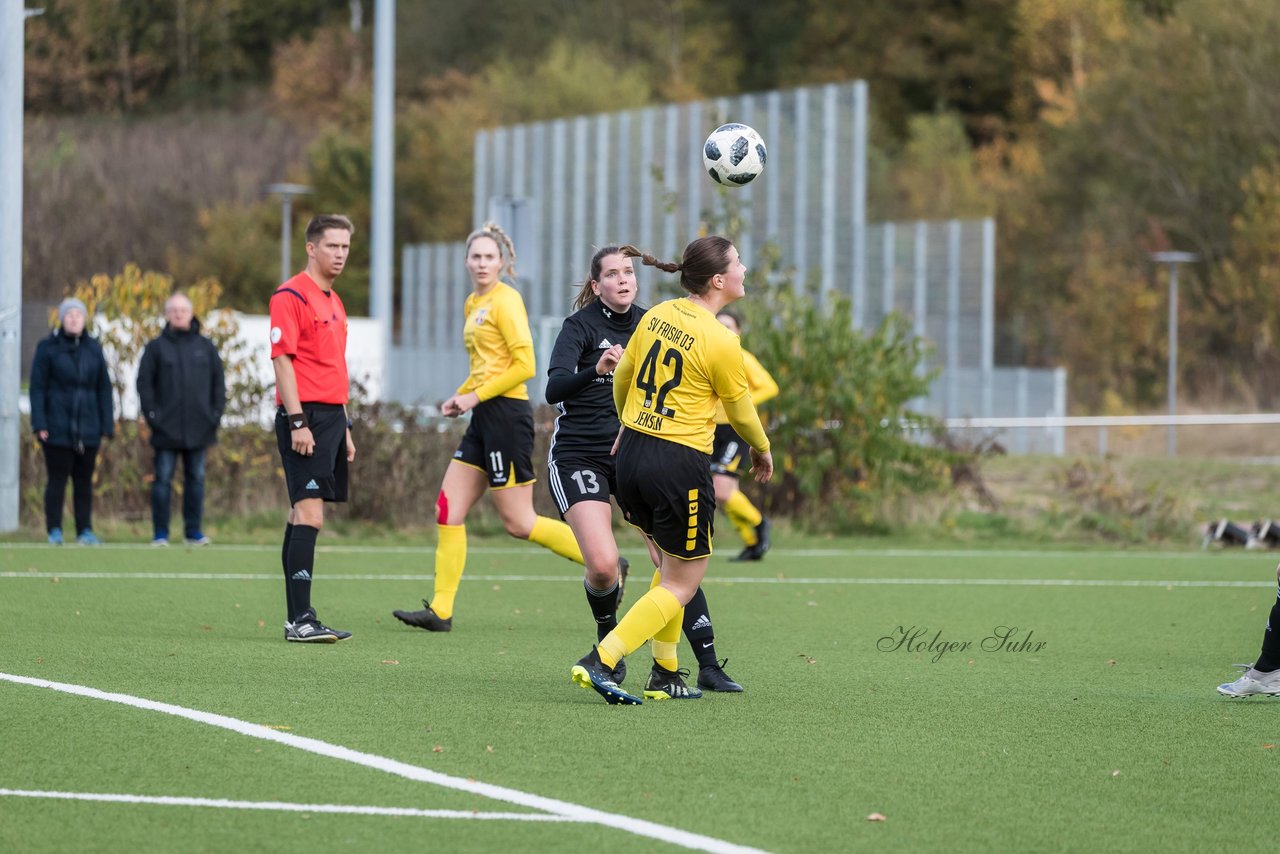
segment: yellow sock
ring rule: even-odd
[[[674,671],[678,669],[678,658],[677,654],[678,644],[682,630],[684,609],[680,608],[672,619],[660,630],[655,634],[651,642],[651,652],[656,663],[667,670]]]
[[[615,666],[619,660],[637,649],[668,625],[674,618],[678,618],[682,608],[674,594],[662,587],[656,587],[645,594],[626,614],[616,628],[601,641],[597,647],[602,663],[611,668]]]
[[[581,565],[586,564],[571,528],[566,523],[546,517],[538,516],[529,535],[528,540]]]
[[[727,516],[743,540],[745,545],[749,547],[755,546],[758,540],[755,529],[761,522],[763,518],[760,512],[742,491],[736,490],[725,503],[724,508]]]
[[[465,525],[447,525],[437,524],[438,541],[435,558],[435,579],[434,594],[430,604],[433,611],[443,619],[450,618],[453,612],[455,596],[465,567],[467,546]]]

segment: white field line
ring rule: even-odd
[[[1022,549],[939,549],[857,548],[849,549],[829,548],[789,549],[774,547],[769,553],[776,558],[797,559],[816,559],[836,557],[897,558],[930,558],[981,559],[985,558],[1080,559],[1104,556],[1108,559],[1159,561],[1204,559],[1210,556],[1215,560],[1258,559],[1269,553],[1243,550],[1130,551],[1046,550]],[[112,543],[91,547],[71,546],[53,547],[41,542],[0,542],[0,552],[7,550],[28,550],[47,551],[55,548],[68,549],[142,551],[165,554],[190,551],[243,552],[280,554],[280,545],[221,544],[205,547],[172,546],[165,550],[155,549],[148,543]],[[322,545],[317,546],[317,552],[335,554],[402,554],[435,555],[435,545],[403,546]],[[470,546],[468,554],[527,556],[546,553],[544,549],[533,547]]]
[[[66,800],[213,808],[311,813],[345,814],[453,819],[504,820],[543,822],[576,822],[581,820],[565,816],[537,813],[487,812],[452,810],[437,810],[356,805],[310,804],[270,801],[244,801],[174,796],[144,796],[127,794],[25,790],[0,788],[0,796]]]
[[[1206,580],[1174,580],[1011,578],[924,578],[902,577],[861,578],[755,577],[709,577],[703,583],[786,585],[961,586],[1100,587],[1169,588],[1268,588],[1274,586],[1274,581]],[[280,573],[236,573],[62,572],[19,572],[0,572],[0,579],[149,580],[238,581],[280,581]],[[321,577],[327,581],[365,581],[426,582],[434,577],[430,574],[346,574],[325,572]],[[503,575],[475,574],[463,577],[466,582],[549,582],[560,583],[581,582],[581,576]]]
[[[274,730],[264,726],[221,715],[118,693],[105,692],[89,687],[34,678],[0,672],[1,680],[167,714],[235,732],[250,737],[278,743],[314,754],[341,760],[406,778],[550,813],[573,821],[594,823],[686,848],[722,854],[760,854],[759,850],[675,828],[470,779],[455,777],[385,757],[366,753],[316,739]]]

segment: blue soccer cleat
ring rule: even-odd
[[[576,663],[571,670],[571,680],[581,688],[592,688],[610,704],[639,705],[643,703],[642,699],[626,692],[614,681],[612,671],[604,666],[599,657],[598,650],[594,646],[591,651]]]

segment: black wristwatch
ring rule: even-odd
[[[308,422],[305,412],[287,414],[289,425],[291,431],[302,429],[308,427]]]

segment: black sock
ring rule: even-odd
[[[292,609],[291,620],[295,620],[311,609],[310,597],[316,540],[318,533],[318,529],[305,525],[293,525],[286,558],[287,590]]]
[[[597,625],[598,641],[603,640],[605,636],[617,626],[617,602],[618,584],[606,591],[598,592],[589,587],[584,579],[584,587],[588,601]]]
[[[1271,672],[1280,669],[1280,591],[1278,591],[1277,600],[1271,610],[1263,641],[1261,654],[1253,669],[1263,672]]]
[[[292,523],[286,523],[281,553],[281,562],[286,588],[286,619],[292,621],[294,610],[292,593],[289,585],[288,554],[292,533],[294,527]]]
[[[700,586],[685,608],[683,619],[683,631],[693,650],[696,658],[701,666],[713,665],[717,663],[714,641],[714,632],[705,595]]]

